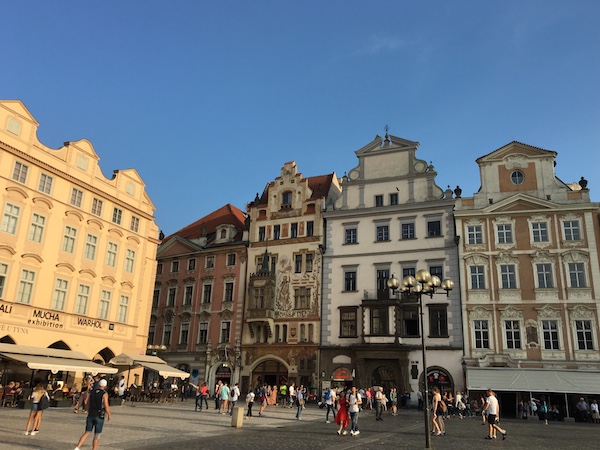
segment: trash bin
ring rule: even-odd
[[[232,419],[231,426],[236,428],[240,428],[243,426],[244,414],[244,409],[241,407],[237,406],[232,409]]]

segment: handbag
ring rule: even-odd
[[[44,392],[38,402],[38,410],[40,410],[42,411],[48,408],[49,406],[49,400],[47,394]]]

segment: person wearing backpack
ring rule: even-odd
[[[105,418],[110,422],[111,416],[108,398],[108,394],[105,389],[108,382],[104,379],[100,379],[97,383],[97,387],[91,391],[86,401],[86,408],[88,412],[85,431],[80,438],[77,445],[74,450],[80,450],[91,432],[94,431],[93,443],[92,446],[93,450],[97,449],[99,445],[99,437],[102,432]]]
[[[538,415],[540,420],[544,420],[544,425],[548,425],[549,414],[549,410],[548,405],[546,401],[545,396],[542,395],[540,398],[539,405],[539,411]]]
[[[39,383],[35,388],[30,397],[32,401],[32,404],[28,421],[26,427],[25,435],[35,435],[39,432],[43,411],[48,408],[50,399],[46,390],[44,389],[43,384]]]
[[[329,424],[330,422],[329,418],[330,410],[333,414],[333,416],[335,419],[336,413],[334,405],[334,399],[332,389],[328,388],[324,391],[323,396],[324,402],[326,406],[327,410],[326,415],[326,423]]]

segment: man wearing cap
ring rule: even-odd
[[[86,402],[86,408],[88,412],[88,416],[86,422],[86,430],[80,438],[75,450],[80,450],[90,433],[94,431],[94,437],[92,446],[93,450],[97,450],[99,443],[99,436],[102,432],[105,415],[109,422],[111,418],[107,392],[106,391],[107,382],[104,378],[97,382],[97,387],[90,392]]]

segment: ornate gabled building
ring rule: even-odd
[[[242,313],[246,289],[248,232],[246,215],[240,210],[228,204],[165,238],[158,249],[156,277],[148,342],[151,351],[155,351],[170,364],[191,374],[192,383],[207,381],[212,385],[219,379],[231,383],[239,380]]]
[[[323,313],[322,318],[320,371],[322,386],[332,383],[336,385],[374,386],[397,387],[400,392],[420,390],[424,380],[421,338],[424,334],[427,351],[429,384],[446,388],[462,388],[462,335],[459,293],[454,291],[448,296],[435,294],[432,298],[424,297],[424,330],[419,324],[419,305],[388,288],[388,281],[394,274],[398,280],[424,269],[439,277],[458,281],[457,251],[452,213],[454,202],[452,191],[444,191],[436,185],[434,167],[416,156],[419,143],[387,135],[383,139],[379,136],[355,153],[359,163],[342,178],[342,196],[324,214],[326,225],[326,250],[324,257]]]
[[[66,142],[60,149],[49,148],[37,139],[38,122],[20,101],[0,101],[0,206],[2,213],[0,232],[0,343],[17,345],[22,353],[35,346],[49,365],[53,360],[44,350],[74,351],[102,363],[108,363],[114,356],[124,352],[136,354],[145,351],[159,231],[153,216],[155,208],[145,189],[145,184],[135,169],[116,170],[109,179],[103,175],[99,162],[100,158],[89,141]],[[86,367],[71,369],[53,365],[53,377],[66,382],[66,372],[81,374]],[[22,356],[21,361],[32,367],[50,367]],[[7,353],[11,347],[3,347],[3,354]]]
[[[242,342],[243,359],[242,388],[264,383],[272,385],[282,382],[294,382],[312,386],[316,377],[320,322],[323,237],[323,211],[328,204],[332,204],[341,192],[335,174],[310,177],[304,177],[298,171],[295,162],[284,163],[280,176],[266,186],[262,194],[249,204],[247,210],[250,217],[250,245],[248,252],[249,277]]]
[[[476,160],[481,176],[481,189],[471,197],[457,199],[455,214],[457,231],[460,236],[459,255],[463,309],[466,375],[469,389],[476,390],[491,387],[502,392],[506,411],[514,412],[518,398],[546,394],[564,412],[572,411],[577,400],[566,401],[567,395],[597,393],[597,374],[600,369],[598,306],[600,272],[598,255],[600,210],[598,203],[591,202],[587,182],[582,179],[579,183],[565,184],[554,173],[557,153],[517,142],[512,142]]]

